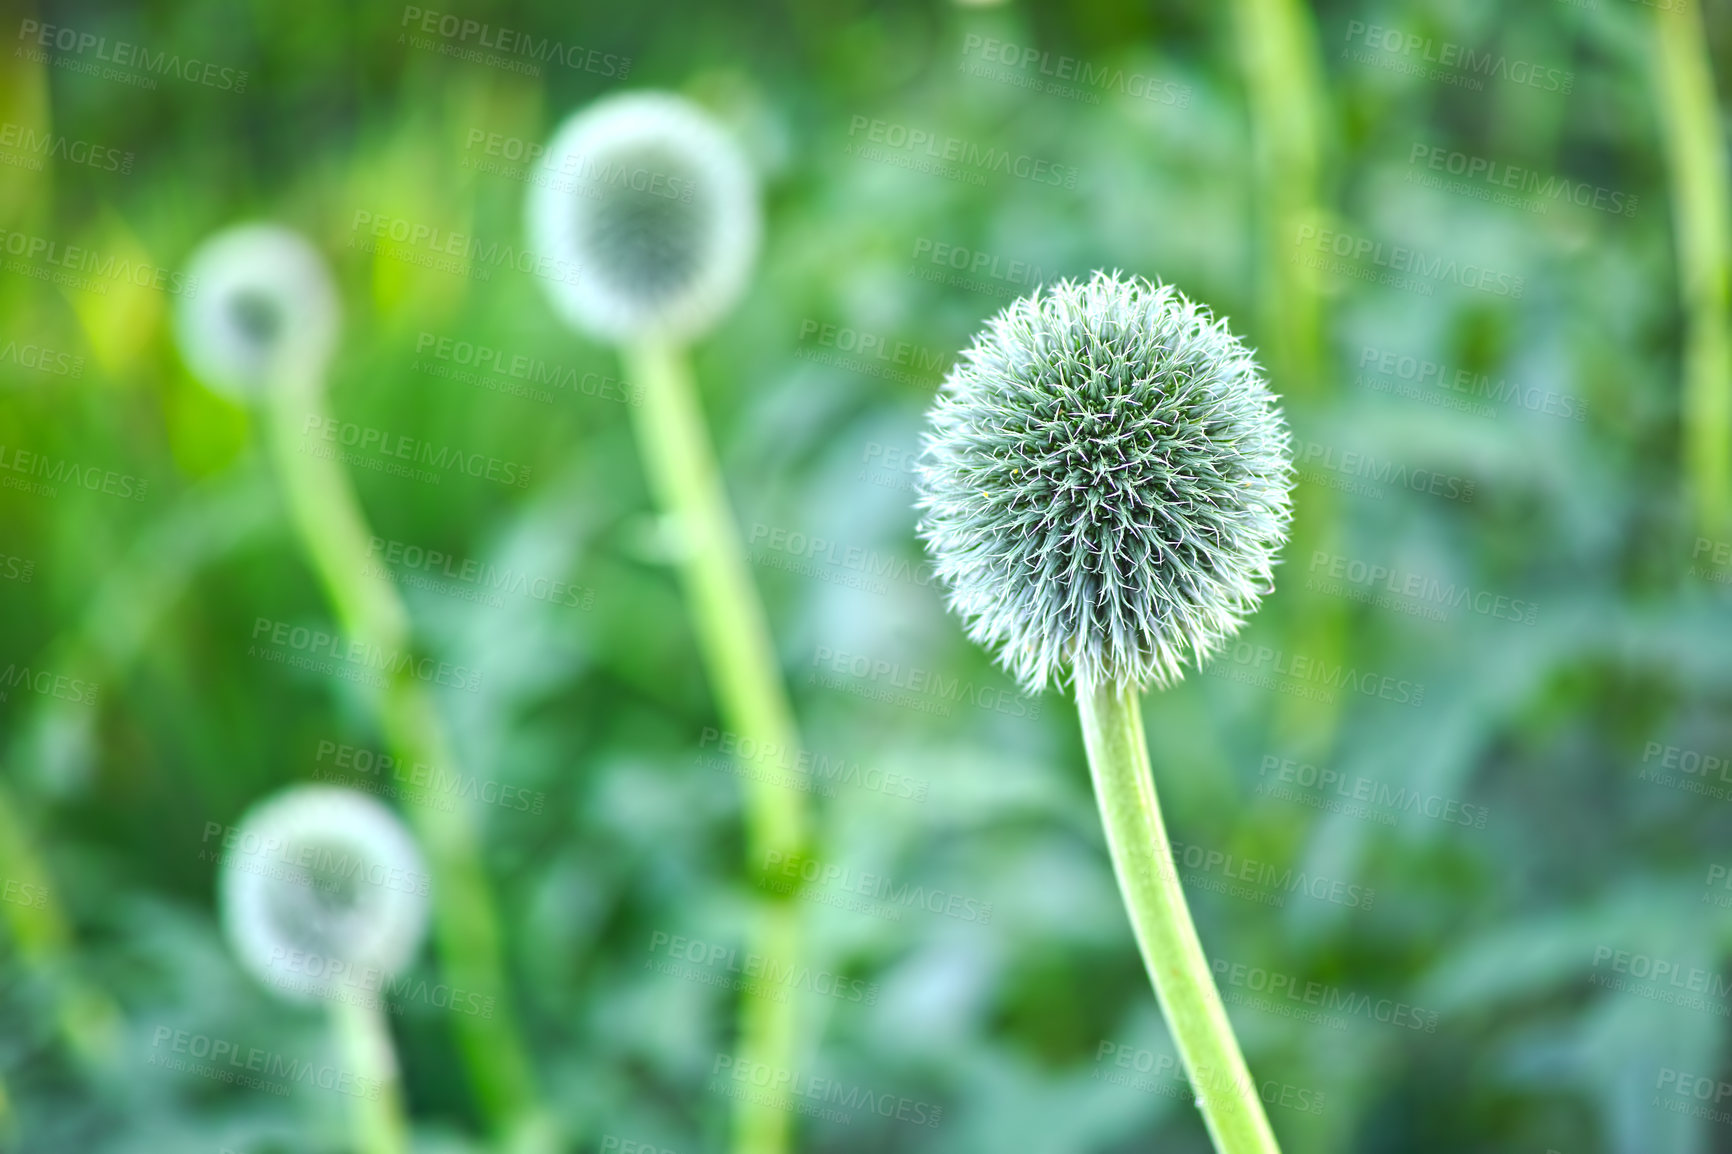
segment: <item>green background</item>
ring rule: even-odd
[[[276,1001],[232,961],[216,917],[207,827],[322,769],[320,742],[383,748],[356,687],[249,654],[259,618],[331,631],[332,613],[286,522],[251,411],[192,380],[173,343],[174,294],[113,280],[68,288],[13,245],[41,240],[172,271],[215,229],[262,217],[301,229],[332,264],[345,312],[329,397],[339,419],[529,467],[522,488],[448,473],[436,484],[350,469],[378,536],[581,588],[580,606],[506,594],[497,606],[403,583],[422,650],[484,674],[480,693],[438,691],[466,767],[539,798],[533,812],[475,803],[537,1087],[579,1151],[626,1138],[684,1154],[725,1148],[728,1100],[708,1088],[716,1055],[731,1053],[736,994],[652,969],[658,933],[744,950],[737,777],[705,758],[715,710],[638,460],[614,352],[559,325],[532,275],[445,271],[356,247],[358,212],[520,246],[526,184],[487,166],[489,139],[543,142],[566,113],[621,88],[670,87],[706,104],[744,143],[764,183],[765,247],[746,297],[694,351],[697,380],[810,752],[922,783],[923,799],[847,784],[815,800],[826,862],[960,898],[972,918],[907,908],[895,919],[808,903],[817,966],[873,990],[870,1003],[808,994],[799,1070],[942,1108],[936,1127],[874,1117],[800,1122],[799,1149],[831,1151],[1203,1151],[1207,1143],[1183,1085],[1113,1058],[1172,1055],[1105,860],[1072,705],[1059,692],[1026,702],[946,612],[916,543],[906,462],[941,374],[987,316],[1037,280],[1107,268],[1174,281],[1261,349],[1303,451],[1295,543],[1241,651],[1144,702],[1156,774],[1209,956],[1326,991],[1346,1006],[1314,1022],[1241,1001],[1230,1009],[1288,1151],[1705,1151],[1732,1148],[1726,1122],[1690,1116],[1666,1073],[1712,1091],[1726,1068],[1728,893],[1732,658],[1726,541],[1691,511],[1682,348],[1725,322],[1724,288],[1690,321],[1675,253],[1723,248],[1727,204],[1710,198],[1703,234],[1674,211],[1689,172],[1725,175],[1720,122],[1668,128],[1658,30],[1686,13],[1618,0],[1566,3],[905,5],[476,5],[455,15],[594,51],[531,73],[430,50],[398,6],[303,3],[27,7],[6,18],[4,122],[94,146],[122,172],[1,142],[0,471],[16,478],[19,451],[145,483],[138,500],[62,482],[54,495],[0,487],[0,663],[97,685],[94,703],[5,686],[0,728],[11,807],[70,932],[32,939],[31,890],[11,890],[0,947],[0,1054],[9,1148],[31,1151],[342,1150],[345,1101],[304,1085],[281,1097],[153,1067],[153,1036],[164,1026],[308,1057],[331,1045],[324,1016]],[[392,1017],[419,1149],[486,1149],[446,1012],[414,1001]],[[166,75],[152,91],[20,52],[27,19],[248,73],[243,90]],[[1074,187],[968,166],[961,180],[860,154],[877,121],[1074,170]],[[448,338],[559,368],[550,404],[426,372],[428,346]],[[1401,71],[1449,44],[1569,76],[1567,88]],[[1321,583],[1337,557],[1420,580],[1381,605]],[[1490,292],[1442,275],[1381,284],[1395,246],[1491,273]],[[1384,798],[1356,814],[1309,805],[1335,795],[1278,780],[1284,758]],[[1522,184],[1514,205],[1428,164],[1436,147]],[[1128,77],[1067,94],[1043,89],[1064,58]],[[1713,2],[1695,48],[1725,74],[1728,8]],[[1325,232],[1384,247],[1310,269]],[[983,61],[988,38],[1050,54],[1025,65]],[[1423,380],[1379,370],[1384,352],[1445,367]],[[1431,42],[1408,53],[1366,45],[1369,25]],[[932,258],[942,245],[984,255],[973,279]],[[893,686],[930,677],[974,687],[968,700]],[[1619,950],[1672,968],[1659,980],[1620,972]],[[805,559],[771,546],[783,533],[834,543]],[[1372,691],[1314,692],[1344,666]],[[836,653],[881,663],[877,677],[835,672]],[[62,372],[27,366],[24,346],[53,349]],[[1327,879],[1319,899],[1268,878]]]

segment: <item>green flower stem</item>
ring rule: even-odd
[[[1656,29],[1653,66],[1670,173],[1679,289],[1685,319],[1684,382],[1682,410],[1684,453],[1699,535],[1720,538],[1732,530],[1732,335],[1727,328],[1732,261],[1726,216],[1732,211],[1706,32],[1696,0],[1679,0],[1671,8],[1653,12]]]
[[[1167,1023],[1180,1052],[1216,1150],[1224,1154],[1277,1154],[1279,1150],[1199,943],[1171,853],[1152,778],[1136,688],[1112,683],[1089,686],[1078,683],[1077,697],[1088,758],[1115,871],[1133,929]]]
[[[405,806],[430,864],[437,899],[432,906],[441,967],[452,986],[489,992],[496,1000],[495,1016],[453,1015],[452,1020],[480,1107],[509,1143],[533,1143],[548,1123],[537,1102],[527,1050],[517,1030],[515,1010],[504,972],[502,934],[481,861],[479,840],[467,809],[439,810],[416,797]],[[370,534],[354,492],[337,461],[317,455],[301,440],[309,418],[325,419],[321,383],[311,375],[287,378],[270,389],[271,407],[268,435],[294,523],[347,636],[387,650],[407,651],[411,641],[407,614],[394,588],[366,563]],[[391,675],[380,702],[382,727],[393,752],[404,762],[456,767],[441,717],[421,683],[404,671]]]
[[[1309,397],[1328,385],[1328,375],[1323,372],[1322,305],[1315,272],[1294,261],[1294,242],[1302,226],[1323,224],[1320,202],[1324,98],[1313,21],[1301,0],[1235,0],[1234,9],[1252,128],[1254,165],[1262,226],[1259,310],[1262,323],[1268,330],[1273,369],[1283,383],[1282,392]]]
[[[1269,367],[1282,392],[1299,400],[1320,398],[1330,390],[1333,376],[1325,367],[1327,315],[1318,272],[1298,262],[1295,242],[1305,226],[1325,227],[1330,223],[1324,208],[1325,135],[1330,113],[1313,16],[1302,0],[1234,0],[1233,9],[1251,130],[1258,221],[1258,317],[1268,336],[1258,342],[1269,352]],[[1293,649],[1340,661],[1353,625],[1348,601],[1300,591],[1303,610],[1292,618]],[[1274,727],[1288,745],[1323,756],[1333,739],[1341,715],[1338,704],[1284,697],[1276,705]],[[1304,496],[1298,501],[1289,556],[1336,550],[1338,496],[1334,489],[1300,480]]]
[[[382,1004],[354,1004],[338,1000],[333,1009],[338,1035],[348,1072],[379,1086],[378,1097],[355,1096],[352,1106],[356,1154],[409,1154],[410,1144],[402,1101],[398,1067]]]
[[[681,578],[694,620],[702,659],[724,724],[755,747],[793,751],[800,747],[762,606],[756,593],[715,459],[711,452],[683,349],[647,340],[625,349],[628,375],[643,391],[643,405],[634,408],[637,433],[652,491],[676,529]],[[806,818],[800,794],[752,775],[744,775],[749,878],[760,883],[774,855],[794,856],[805,849]],[[792,1002],[776,1005],[756,985],[741,996],[741,1056],[775,1070],[789,1070],[797,1024]],[[762,1101],[742,1101],[735,1119],[735,1149],[743,1154],[778,1154],[787,1148],[791,1114],[785,1090]],[[755,933],[754,951],[792,965],[801,945],[793,894],[779,894],[759,884],[764,901]]]

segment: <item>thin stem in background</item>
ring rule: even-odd
[[[503,938],[469,811],[459,806],[443,812],[415,795],[405,806],[430,865],[436,897],[432,907],[441,968],[453,986],[489,992],[496,1000],[495,1016],[452,1015],[452,1023],[478,1100],[490,1122],[512,1148],[535,1149],[549,1123],[538,1104],[528,1052],[517,1030],[517,1016],[503,967]],[[270,390],[269,439],[294,522],[346,635],[388,651],[407,652],[411,644],[408,616],[394,588],[366,564],[370,533],[349,479],[335,460],[319,455],[301,439],[309,417],[325,419],[320,382],[307,378],[280,381]],[[440,716],[422,684],[405,669],[390,675],[380,703],[382,729],[395,754],[407,764],[457,765]]]
[[[408,1154],[411,1145],[403,1106],[399,1070],[382,1003],[363,1004],[337,1000],[332,1011],[347,1071],[367,1081],[369,1091],[376,1084],[378,1094],[356,1092],[351,1108],[355,1137],[355,1154]]]
[[[642,406],[635,408],[636,430],[653,494],[675,527],[680,572],[706,670],[723,721],[745,743],[792,752],[800,746],[763,608],[750,576],[740,538],[708,440],[683,349],[650,340],[625,349],[628,377],[644,390]],[[773,854],[792,856],[805,850],[806,818],[800,794],[747,773],[740,778],[745,794],[749,878],[761,882]],[[794,999],[778,1004],[756,982],[741,996],[741,1057],[776,1071],[790,1070],[797,1027]],[[743,1154],[778,1154],[787,1149],[792,1115],[786,1089],[776,1089],[757,1100],[741,1100],[735,1119],[735,1150]],[[753,950],[793,965],[801,945],[794,897],[759,886],[762,897]]]
[[[1334,392],[1325,345],[1325,312],[1317,272],[1296,260],[1305,252],[1296,242],[1305,226],[1325,226],[1322,184],[1326,99],[1313,18],[1301,0],[1235,0],[1234,17],[1250,120],[1258,240],[1257,279],[1258,318],[1265,335],[1259,339],[1275,392],[1301,405],[1314,405]],[[1294,611],[1289,614],[1295,651],[1338,665],[1350,641],[1351,615],[1341,599],[1293,590]],[[1276,730],[1284,746],[1308,756],[1326,757],[1340,719],[1336,703],[1281,694],[1276,705]],[[1302,481],[1288,557],[1309,558],[1314,551],[1333,552],[1338,498],[1334,490]]]
[[[1685,322],[1683,363],[1682,436],[1689,494],[1699,535],[1723,540],[1732,529],[1732,337],[1728,331],[1729,278],[1732,274],[1727,218],[1732,206],[1728,193],[1726,158],[1708,53],[1708,38],[1696,0],[1677,0],[1667,8],[1656,8],[1653,66],[1670,176],[1680,299]]]
[[[1143,959],[1216,1150],[1223,1154],[1278,1154],[1278,1147],[1202,951],[1171,853],[1151,773],[1136,688],[1112,684],[1086,686],[1078,681],[1077,698],[1089,763],[1114,869]]]

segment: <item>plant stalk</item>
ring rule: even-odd
[[[495,1016],[453,1015],[453,1027],[481,1109],[509,1147],[531,1149],[548,1122],[537,1101],[530,1063],[504,972],[502,931],[489,889],[471,814],[460,806],[444,812],[413,795],[405,807],[428,859],[438,897],[432,908],[440,965],[453,986],[488,992],[497,1000]],[[394,587],[367,564],[369,531],[357,498],[340,464],[301,440],[310,417],[323,422],[326,411],[317,374],[289,375],[272,387],[269,440],[296,528],[346,635],[387,651],[408,652],[411,641],[408,615]],[[391,674],[379,704],[382,730],[395,755],[406,763],[456,767],[441,715],[421,682],[404,670]]]
[[[352,1110],[356,1154],[409,1154],[410,1142],[402,1101],[399,1071],[382,1002],[365,1004],[338,1000],[333,1007],[334,1024],[349,1072],[379,1087],[377,1096],[356,1094]]]
[[[1697,0],[1679,0],[1669,8],[1656,10],[1653,67],[1670,176],[1680,302],[1684,317],[1682,440],[1697,534],[1720,539],[1732,531],[1732,335],[1728,326],[1728,307],[1732,292],[1732,246],[1728,236],[1727,213],[1732,212],[1722,136],[1707,46],[1708,40]]]
[[[643,391],[643,403],[632,410],[651,490],[675,531],[681,581],[693,618],[700,654],[724,724],[756,749],[798,750],[799,742],[761,602],[757,596],[719,470],[709,444],[684,351],[664,342],[643,341],[624,349],[628,375]],[[801,947],[796,893],[778,893],[761,884],[771,863],[802,853],[805,847],[806,817],[800,794],[748,773],[742,775],[746,811],[747,873],[762,896],[752,950],[792,966]],[[792,998],[780,1005],[755,986],[743,994],[740,1009],[741,1058],[776,1071],[790,1071],[798,1021]],[[780,1154],[788,1148],[792,1114],[787,1090],[777,1089],[760,1101],[741,1100],[735,1117],[734,1148],[740,1154]],[[786,1079],[778,1076],[771,1085],[784,1087]]]
[[[1090,686],[1078,681],[1077,696],[1086,749],[1116,877],[1142,954],[1170,1032],[1178,1048],[1216,1150],[1223,1154],[1278,1154],[1278,1146],[1213,980],[1185,899],[1158,804],[1143,729],[1138,692],[1133,686],[1105,683]]]

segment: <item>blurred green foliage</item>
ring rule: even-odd
[[[1040,280],[1105,267],[1174,280],[1267,351],[1301,448],[1298,541],[1241,650],[1146,703],[1155,766],[1208,950],[1288,1151],[1704,1151],[1732,1148],[1727,1122],[1689,1112],[1732,1076],[1724,1050],[1732,921],[1726,905],[1732,545],[1696,534],[1683,477],[1679,292],[1654,38],[1676,8],[1615,0],[1321,5],[1251,44],[1280,5],[720,6],[473,5],[455,16],[580,48],[577,65],[478,62],[401,5],[193,3],[24,7],[6,18],[0,277],[0,664],[95,684],[93,703],[11,682],[0,697],[6,790],[67,930],[31,920],[32,889],[10,891],[0,1035],[9,1147],[29,1151],[342,1150],[343,1099],[304,1084],[278,1096],[156,1066],[164,1027],[312,1060],[332,1046],[322,1016],[277,1002],[236,968],[215,919],[209,833],[279,787],[325,773],[368,786],[320,745],[383,746],[354,686],[249,654],[259,619],[330,631],[332,616],[285,522],[248,410],[191,380],[171,338],[172,294],[98,274],[68,287],[44,245],[175,271],[204,235],[243,218],[301,228],[332,261],[347,312],[330,401],[342,421],[527,466],[524,488],[449,473],[434,484],[351,470],[380,538],[581,588],[578,606],[513,593],[472,601],[463,580],[392,561],[425,651],[484,674],[481,691],[440,697],[465,765],[536,800],[531,809],[473,802],[507,932],[511,977],[542,1087],[578,1151],[633,1139],[682,1154],[724,1148],[729,1101],[714,1079],[735,1022],[726,959],[664,974],[673,936],[742,948],[738,793],[637,459],[613,353],[559,326],[532,276],[481,261],[456,274],[358,245],[375,219],[520,246],[525,187],[512,154],[575,107],[624,85],[676,88],[707,105],[744,140],[766,183],[767,247],[748,299],[696,353],[696,372],[812,755],[910,779],[922,797],[848,783],[816,799],[825,863],[958,898],[971,916],[809,905],[816,966],[869,998],[812,994],[799,1073],[942,1109],[932,1127],[858,1110],[800,1122],[801,1149],[1060,1152],[1206,1149],[1116,898],[1068,701],[1024,701],[947,615],[916,546],[905,464],[942,369],[992,310]],[[445,1010],[413,1000],[393,1016],[419,1150],[484,1148]],[[98,49],[28,51],[30,21],[247,73],[243,88],[157,73],[154,88],[75,70]],[[553,367],[566,384],[544,400],[465,383],[457,341]],[[1724,81],[1732,24],[1715,0],[1701,45]],[[964,178],[920,170],[901,133],[926,133]],[[1312,143],[1266,122],[1299,97],[1315,100]],[[18,485],[21,452],[60,472],[53,496]],[[1499,60],[1476,89],[1448,45]],[[1289,893],[1286,870],[1326,883]]]

